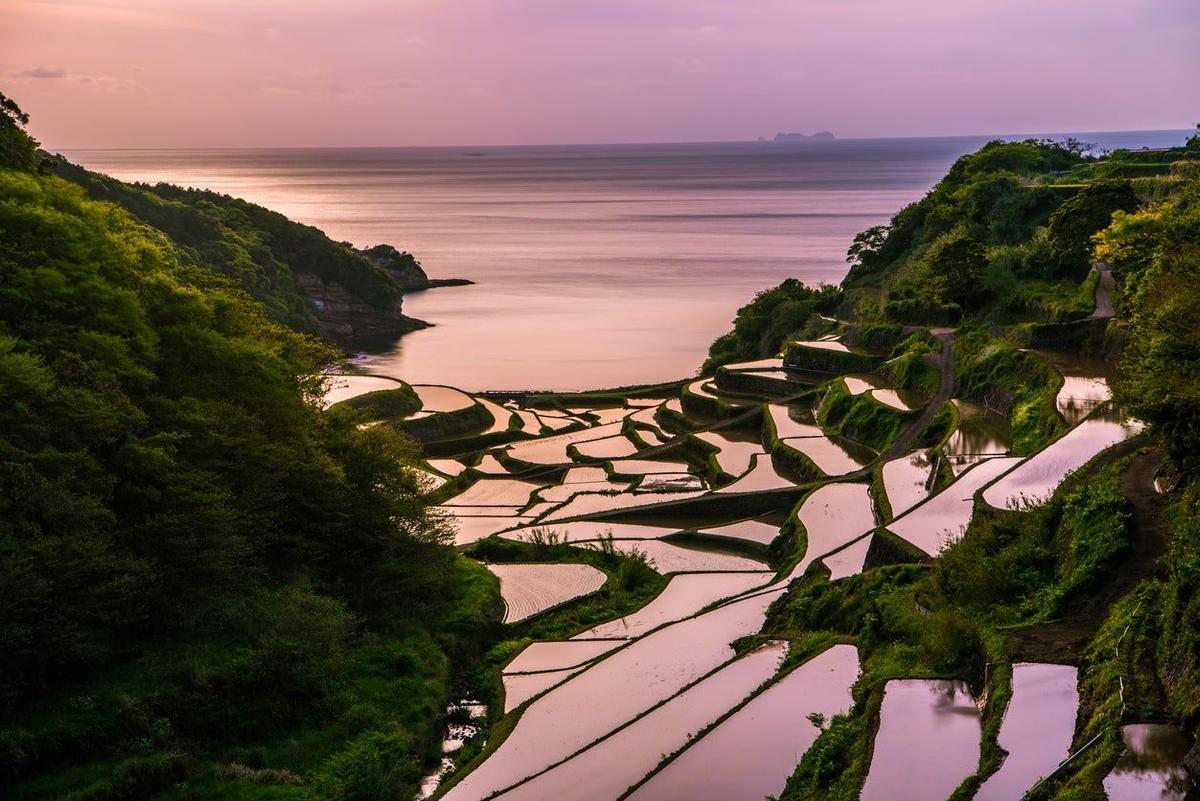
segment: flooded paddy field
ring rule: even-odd
[[[808,402],[739,395],[734,402],[705,378],[684,382],[665,397],[606,398],[604,405],[507,400],[502,404],[445,387],[416,387],[424,416],[452,413],[477,403],[493,420],[454,443],[462,448],[424,463],[430,492],[468,555],[492,542],[554,555],[551,562],[484,560],[500,582],[505,624],[520,632],[610,591],[616,579],[571,553],[641,562],[661,582],[636,607],[519,645],[498,669],[504,699],[494,701],[500,736],[466,766],[439,765],[437,797],[458,801],[493,799],[696,799],[757,798],[778,795],[829,718],[850,708],[850,688],[859,678],[858,652],[850,643],[834,644],[780,673],[786,643],[763,642],[736,654],[731,645],[762,630],[770,604],[799,584],[847,580],[872,568],[876,545],[886,554],[898,548],[882,527],[933,559],[968,528],[980,496],[988,503],[1053,492],[1069,471],[1139,430],[1110,409],[1106,384],[1085,369],[1067,376],[1054,402],[1070,430],[1029,458],[1011,457],[1011,434],[1004,414],[958,399],[956,423],[935,446],[882,454],[820,427]],[[977,769],[982,733],[976,701],[961,681],[904,678],[887,681],[860,798],[875,801],[944,798]],[[1017,797],[1066,755],[1073,733],[1078,699],[1074,666],[1020,663],[1013,667],[1013,692],[997,736],[1005,755],[992,775],[981,777],[977,799]],[[862,372],[844,376],[808,376],[809,387],[840,380],[852,392],[906,413],[922,409],[922,397]],[[745,376],[782,369],[774,357],[726,367]],[[770,450],[779,459],[808,461],[803,484],[776,469]],[[723,419],[689,409],[688,393],[721,405]],[[1133,787],[1138,768],[1114,768],[1107,784]],[[805,343],[822,351],[855,354],[835,337]],[[400,384],[376,377],[352,391]]]

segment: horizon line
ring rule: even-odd
[[[1031,138],[1077,137],[1095,134],[1192,133],[1197,127],[1175,128],[1138,128],[1077,131],[937,134],[839,137],[835,134],[833,139],[802,140],[776,142],[772,138],[738,139],[658,140],[637,140],[613,142],[559,142],[438,145],[434,144],[408,145],[238,145],[210,147],[185,145],[109,147],[87,146],[59,146],[53,151],[126,151],[169,150],[214,151],[278,150],[336,150],[469,149],[490,148],[615,147],[632,146],[728,144],[759,144],[789,146],[819,146],[847,142],[937,139],[989,138],[998,139],[1018,137]],[[42,150],[52,151],[43,144],[39,144]]]

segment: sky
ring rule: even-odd
[[[1200,0],[0,0],[0,88],[34,117],[29,130],[51,149],[114,147],[392,146],[745,140],[786,131],[832,130],[839,138],[1189,128],[1200,119]]]

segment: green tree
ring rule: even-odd
[[[1108,226],[1116,211],[1133,212],[1139,207],[1139,199],[1127,180],[1105,180],[1088,185],[1058,207],[1050,217],[1047,232],[1048,240],[1057,276],[1081,280],[1090,268],[1093,249],[1092,236]]]
[[[943,236],[934,243],[927,256],[930,272],[939,285],[941,293],[946,300],[956,304],[966,311],[972,309],[985,295],[984,277],[987,267],[987,254],[982,245],[966,234],[960,233]]]
[[[24,128],[29,123],[29,116],[19,107],[17,103],[0,92],[0,167],[5,168],[27,170],[33,168],[36,162],[37,142],[25,133]]]

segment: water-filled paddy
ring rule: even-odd
[[[883,384],[869,376],[858,374],[860,375],[845,375],[842,379],[845,383],[850,394],[854,395],[858,395],[876,388],[882,387]]]
[[[1178,727],[1167,724],[1143,723],[1122,726],[1121,735],[1126,749],[1112,770],[1103,781],[1103,788],[1110,801],[1184,801],[1195,785],[1183,767],[1183,760],[1192,744],[1190,737]]]
[[[779,526],[755,519],[751,519],[720,526],[703,528],[700,533],[707,535],[768,545],[779,535]]]
[[[331,406],[336,403],[374,391],[396,389],[403,385],[399,381],[381,376],[365,375],[338,375],[330,374],[326,376],[327,387],[322,399],[326,406]]]
[[[1078,707],[1077,670],[1075,666],[1031,663],[1013,664],[1012,696],[1003,718],[997,741],[1001,748],[1008,752],[999,770],[986,779],[975,796],[975,801],[1009,801],[1020,798],[1041,777],[1049,774],[1070,752]]]
[[[804,555],[792,573],[792,577],[802,576],[808,566],[818,558],[858,538],[876,527],[869,485],[857,483],[832,483],[823,486],[812,492],[803,502],[796,516],[806,531],[807,545]]]
[[[440,507],[444,510],[451,512],[450,519],[455,532],[454,543],[458,546],[468,545],[504,530],[532,522],[532,517],[527,515],[467,515],[460,512],[464,508]]]
[[[932,463],[925,451],[918,451],[907,456],[892,460],[883,465],[882,474],[886,494],[894,516],[899,516],[928,496],[932,467]]]
[[[616,550],[626,553],[638,552],[644,555],[659,573],[738,571],[761,571],[766,565],[756,560],[722,552],[681,546],[659,540],[613,540],[612,545]],[[588,547],[600,547],[598,543],[582,543]]]
[[[817,437],[789,438],[784,440],[785,444],[803,453],[826,475],[834,477],[857,471],[867,464],[875,455],[863,446],[856,446],[844,440],[821,436]]]
[[[430,459],[426,461],[433,469],[447,476],[454,477],[463,472],[467,468],[464,464],[458,461],[451,459]]]
[[[687,468],[684,463],[676,461],[658,461],[646,459],[617,459],[612,462],[612,471],[617,474],[636,475],[659,473],[675,473]]]
[[[444,502],[450,506],[524,506],[529,502],[531,493],[538,488],[537,484],[510,478],[484,478],[477,481],[461,493]]]
[[[573,668],[559,671],[519,674],[502,674],[502,680],[505,698],[504,711],[508,713],[533,697],[580,671],[583,668]]]
[[[1010,423],[1006,417],[983,406],[966,400],[957,399],[953,401],[958,409],[960,418],[958,426],[947,441],[944,450],[956,473],[960,472],[984,459],[1008,454],[1011,449],[1012,440]]]
[[[505,674],[557,671],[581,666],[625,643],[610,640],[598,639],[582,640],[570,640],[533,642],[527,646],[502,669]]]
[[[734,476],[739,476],[749,470],[753,456],[763,452],[761,441],[755,436],[741,432],[727,431],[717,432],[700,432],[694,435],[699,439],[720,449],[715,457],[722,471]]]
[[[1083,420],[1098,406],[1111,399],[1112,395],[1107,381],[1104,377],[1075,375],[1065,375],[1063,384],[1056,397],[1056,407],[1068,424],[1074,426]]]
[[[657,627],[693,615],[708,605],[764,585],[773,577],[772,572],[754,573],[683,573],[673,576],[660,594],[639,610],[625,617],[601,624],[577,635],[572,639],[623,638],[639,637]]]
[[[983,486],[1022,461],[1018,457],[999,457],[975,465],[949,486],[895,521],[887,524],[887,528],[932,556],[936,556],[948,542],[958,538],[970,522],[974,506],[974,494]]]
[[[821,559],[821,563],[830,571],[829,580],[833,581],[861,573],[874,535],[868,535],[836,552]]]
[[[833,339],[820,339],[818,340],[798,341],[791,343],[795,346],[821,350],[827,350],[841,352],[850,352],[850,348],[843,343]]]
[[[571,444],[620,435],[621,423],[610,423],[576,431],[513,444],[509,449],[509,455],[514,459],[535,464],[563,464],[571,461],[566,452],[566,447]]]
[[[493,419],[493,424],[482,433],[495,433],[508,431],[510,422],[513,416],[512,411],[501,406],[485,398],[482,397],[474,399],[492,415]],[[536,434],[538,431],[538,427],[529,430]]]
[[[545,522],[561,521],[580,516],[597,515],[607,512],[615,512],[637,507],[685,500],[704,494],[703,492],[662,492],[664,493],[623,494],[590,494],[577,496],[545,517]]]
[[[1011,508],[1026,503],[1040,503],[1049,497],[1070,471],[1078,469],[1102,451],[1141,432],[1141,425],[1136,422],[1121,422],[1094,415],[1032,457],[986,490],[983,497],[987,503],[996,508]]]
[[[616,798],[655,766],[663,753],[670,753],[686,743],[689,737],[715,720],[773,675],[787,650],[786,643],[768,643],[726,666],[638,720],[615,736],[606,739],[537,777],[499,796],[497,801],[592,801]]]
[[[438,413],[454,411],[467,408],[474,404],[475,400],[465,393],[452,387],[432,385],[414,385],[413,389],[420,399],[422,406],[422,411]]]
[[[761,453],[751,457],[752,461],[750,470],[729,484],[714,491],[718,493],[734,493],[759,492],[787,488],[795,486],[790,480],[781,475],[776,471],[768,454]]]
[[[981,729],[978,710],[966,685],[961,682],[944,680],[900,679],[887,682],[881,707],[879,729],[875,739],[869,770],[860,797],[861,801],[930,801],[947,798],[964,779],[975,771],[979,756]]]
[[[644,475],[637,484],[637,492],[659,492],[696,490],[703,489],[705,485],[701,477],[688,473],[680,473],[654,473]]]
[[[637,452],[637,447],[625,436],[616,436],[607,438],[582,442],[574,446],[580,455],[584,457],[602,459],[619,458],[631,456]]]
[[[921,404],[920,400],[916,393],[908,391],[886,388],[879,388],[871,391],[871,397],[876,401],[899,411],[912,411],[920,408]]]
[[[544,501],[557,504],[566,501],[574,495],[579,493],[600,492],[609,492],[622,489],[622,485],[605,479],[601,481],[585,482],[563,484],[542,488],[539,492],[539,496]]]
[[[551,534],[561,542],[575,542],[587,540],[598,540],[611,536],[617,539],[652,539],[679,532],[679,528],[650,525],[642,525],[620,522],[575,521],[571,522],[529,526],[503,533],[502,538],[529,541],[534,539],[538,531]]]
[[[778,439],[784,439],[800,437],[824,437],[822,430],[812,422],[811,414],[804,406],[794,405],[771,404],[767,408]]]
[[[446,801],[478,801],[567,757],[669,697],[733,657],[729,642],[760,630],[768,605],[783,592],[777,589],[731,603],[696,617],[684,620],[654,632],[594,664],[531,703],[503,743],[486,760],[447,792]]]
[[[783,677],[698,740],[630,795],[630,801],[729,801],[733,799],[758,799],[779,796],[799,760],[821,731],[806,718],[816,712],[828,719],[849,709],[852,704],[850,688],[859,674],[859,661],[854,645],[834,645]]]
[[[504,623],[512,623],[520,621],[573,599],[599,590],[608,577],[601,571],[588,565],[563,563],[547,564],[492,564],[487,565],[489,571],[499,578],[501,597],[505,606]]]

